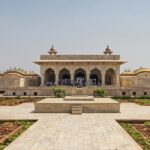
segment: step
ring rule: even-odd
[[[72,108],[72,111],[82,111],[82,108]]]
[[[82,108],[72,108],[72,110],[81,110],[82,112]]]
[[[78,105],[80,106],[75,105],[77,106],[72,106],[72,114],[82,114],[83,108],[82,110],[82,106]]]
[[[82,110],[80,111],[72,111],[72,114],[76,114],[74,113],[78,114],[82,114]]]
[[[82,110],[81,112],[74,112],[73,110],[72,114],[82,114]]]
[[[80,105],[74,105],[76,106],[72,106],[72,108],[82,108],[82,106]]]

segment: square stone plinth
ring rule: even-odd
[[[72,107],[75,106],[81,106],[82,108],[83,113],[119,113],[120,111],[120,103],[110,98],[94,98],[94,100],[93,101],[89,100],[90,101],[84,100],[81,101],[77,100],[78,101],[72,100],[74,101],[70,100],[71,101],[67,100],[67,101],[62,98],[47,98],[34,104],[35,106],[35,113],[71,113],[72,111]]]

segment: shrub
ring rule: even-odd
[[[66,91],[64,89],[60,88],[53,88],[52,91],[53,95],[57,98],[61,98],[65,97],[66,93]]]
[[[144,125],[148,127],[150,127],[150,121],[146,121],[145,123],[144,121]]]
[[[138,99],[150,99],[150,96],[145,96],[147,95],[138,97]]]
[[[141,96],[137,97],[125,96],[114,96],[111,98],[116,99],[150,99],[150,96]]]
[[[105,97],[107,94],[105,89],[99,88],[100,89],[96,89],[94,92],[94,97]]]
[[[114,96],[111,98],[116,99],[135,99],[133,97],[127,96]]]

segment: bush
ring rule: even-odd
[[[144,125],[148,127],[150,127],[150,121],[146,121],[145,123],[144,121]]]
[[[52,91],[53,95],[57,98],[61,98],[65,97],[66,93],[66,91],[64,89],[60,88],[53,88]]]
[[[116,99],[150,99],[150,96],[141,96],[137,97],[125,96],[114,96],[111,98]]]
[[[94,92],[94,97],[105,97],[107,94],[105,90],[106,89],[103,89],[99,88],[101,89],[96,89]]]
[[[150,96],[145,96],[147,95],[138,97],[136,98],[140,99],[150,99]]]
[[[16,99],[21,99],[21,97],[19,96],[17,96]]]
[[[135,98],[128,96],[113,96],[112,99],[135,99]]]

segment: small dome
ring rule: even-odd
[[[58,52],[54,49],[53,44],[49,52],[47,52],[51,55],[56,55],[57,53]]]
[[[111,55],[113,53],[111,49],[110,50],[109,45],[107,45],[107,47],[104,52],[105,55],[108,55],[106,54]]]
[[[121,72],[121,76],[133,76],[135,74],[132,72],[130,71],[132,70],[126,69],[125,70],[122,74]]]
[[[145,72],[150,72],[150,69],[148,68],[143,68],[141,67],[133,72],[136,74],[137,74]]]

